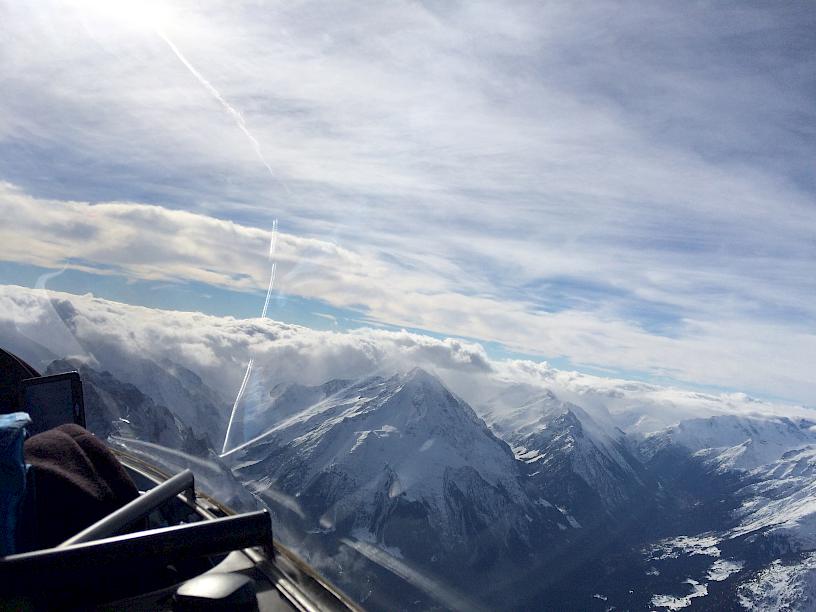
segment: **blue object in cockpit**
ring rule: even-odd
[[[0,415],[0,557],[15,553],[17,530],[20,512],[26,489],[26,479],[27,467],[24,460],[23,444],[25,437],[25,429],[32,421],[25,411]]]

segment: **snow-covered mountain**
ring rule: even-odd
[[[85,383],[88,425],[101,436],[130,437],[127,448],[159,463],[193,468],[200,480],[216,482],[215,497],[241,508],[256,502],[241,482],[275,511],[275,533],[343,587],[377,610],[377,593],[403,589],[409,576],[418,587],[404,597],[415,610],[432,606],[438,595],[457,585],[458,593],[444,605],[455,608],[463,591],[496,608],[587,610],[721,609],[816,610],[816,413],[811,409],[758,400],[740,393],[707,393],[559,370],[540,363],[486,360],[478,350],[401,332],[324,333],[269,321],[250,321],[132,307],[92,297],[1,288],[0,343],[41,369],[64,355],[81,356],[75,361],[54,363],[49,372],[79,369]],[[249,359],[256,364],[233,424],[232,452],[219,459],[229,408]],[[407,363],[432,368],[435,376],[421,370],[403,373]]]
[[[271,389],[262,375],[251,372],[240,401],[237,406],[230,430],[226,448],[233,449],[253,440],[287,417],[297,414],[340,390],[351,385],[353,381],[347,380],[333,380],[317,386],[307,386],[295,383],[280,383],[272,385]]]
[[[806,553],[784,563],[778,558],[767,567],[761,570],[751,579],[740,585],[736,595],[741,608],[753,612],[788,612],[796,610],[816,610],[816,553]]]
[[[377,609],[376,593],[402,588],[404,576],[418,576],[419,592],[409,594],[416,609],[432,605],[440,591],[426,588],[430,583],[458,589],[454,602],[465,592],[494,607],[580,609],[798,609],[812,608],[816,582],[816,415],[806,408],[770,404],[738,393],[716,395],[536,367],[517,378],[500,369],[453,377],[459,395],[450,392],[441,379],[422,370],[361,377],[358,370],[334,369],[321,385],[264,362],[248,381],[233,427],[229,454],[222,459],[213,451],[223,444],[233,387],[213,391],[206,369],[180,351],[151,353],[122,334],[93,333],[92,318],[60,301],[56,327],[69,336],[54,347],[47,342],[51,331],[23,336],[15,326],[0,325],[4,342],[42,369],[57,354],[83,354],[82,360],[53,362],[48,372],[78,369],[84,380],[89,427],[102,437],[129,438],[127,449],[154,460],[192,467],[220,498],[243,508],[255,502],[244,486],[275,511],[276,533],[341,585]],[[246,361],[236,359],[229,366],[240,371]]]
[[[51,374],[77,370],[82,380],[87,429],[104,439],[112,435],[149,442],[195,455],[203,456],[210,452],[210,447],[206,438],[196,434],[194,430],[167,407],[157,403],[134,385],[123,382],[107,371],[98,371],[84,363],[72,360],[56,360],[49,365],[45,373]]]
[[[279,501],[300,517],[313,517],[319,537],[347,538],[450,578],[451,567],[464,576],[487,576],[506,582],[513,563],[521,562],[540,582],[521,600],[533,607],[554,602],[565,609],[603,609],[615,605],[625,609],[722,609],[723,602],[754,599],[766,573],[776,568],[774,554],[803,555],[816,548],[812,534],[816,531],[816,439],[811,421],[797,416],[753,413],[738,415],[726,404],[707,405],[697,418],[681,418],[682,409],[671,414],[680,421],[643,435],[637,426],[627,433],[619,426],[624,409],[612,414],[592,395],[587,408],[575,402],[582,395],[566,393],[568,401],[546,387],[522,384],[507,385],[477,406],[479,416],[432,375],[418,369],[394,376],[330,381],[322,385],[277,384],[262,397],[264,404],[253,408],[245,435],[251,442],[228,457],[238,476],[260,496]],[[808,575],[805,561],[790,560],[780,566],[802,583]]]
[[[721,415],[689,419],[660,431],[647,435],[640,447],[647,459],[672,445],[681,446],[720,472],[737,469],[747,470],[771,463],[783,456],[786,452],[816,443],[816,421],[777,416],[739,415]]]
[[[532,385],[508,385],[500,394],[478,407],[493,431],[511,444],[518,460],[528,466],[527,476],[547,497],[591,527],[586,515],[606,518],[595,538],[620,528],[625,535],[606,549],[598,549],[598,559],[587,560],[566,579],[574,591],[547,590],[538,603],[558,601],[564,609],[606,609],[597,605],[581,603],[582,582],[591,580],[600,603],[625,609],[728,609],[741,605],[750,609],[810,609],[815,581],[811,551],[816,550],[816,427],[807,410],[792,408],[788,413],[741,395],[719,396],[660,389],[638,383],[603,391],[560,384],[550,388]],[[613,558],[616,569],[605,579],[588,580],[594,565],[606,566]],[[635,517],[635,527],[621,525],[608,510],[615,507]],[[771,579],[782,576],[783,584],[772,586]]]
[[[139,355],[131,351],[125,351],[103,345],[96,348],[95,356],[100,364],[95,366],[83,361],[83,367],[107,372],[120,382],[132,385],[158,405],[166,407],[178,419],[191,429],[198,438],[206,439],[209,446],[215,448],[222,444],[227,424],[229,409],[227,402],[195,373],[182,365],[165,358],[156,360]]]
[[[196,374],[183,366],[164,358],[159,362],[144,358],[140,358],[131,361],[126,371],[116,373],[121,380],[133,384],[146,392],[156,403],[169,407],[174,414],[194,431],[197,436],[207,438],[213,448],[222,442],[226,429],[229,413],[227,403]]]
[[[642,469],[627,447],[626,435],[615,426],[608,414],[595,410],[594,416],[576,404],[559,399],[552,390],[517,384],[507,387],[481,407],[481,413],[493,431],[511,445],[518,460],[525,464],[525,473],[535,489],[546,499],[587,522],[594,523],[623,506],[634,497],[643,494]]]
[[[812,551],[816,550],[816,441],[813,422],[808,419],[755,414],[748,416],[723,415],[685,421],[643,438],[641,449],[643,459],[661,464],[665,475],[670,475],[662,458],[668,457],[682,472],[689,465],[697,465],[697,486],[693,498],[695,504],[708,504],[711,516],[695,530],[665,538],[646,549],[654,571],[666,578],[673,574],[679,585],[681,578],[694,580],[700,590],[698,607],[716,610],[717,603],[729,599],[744,608],[755,610],[807,610],[816,607],[813,595],[816,584]],[[665,602],[677,610],[686,599],[660,595],[654,602]],[[729,510],[725,513],[715,511],[717,505]],[[705,558],[711,566],[705,571]]]
[[[333,380],[314,386],[296,384],[258,385],[257,402],[236,425],[249,443],[222,459],[256,496],[275,507],[279,538],[314,538],[305,548],[315,550],[318,542],[347,542],[421,569],[458,587],[479,577],[503,585],[484,590],[483,602],[494,593],[517,593],[526,607],[555,603],[564,609],[605,609],[611,605],[629,609],[722,609],[723,602],[738,602],[748,609],[800,609],[812,596],[814,580],[812,553],[816,548],[816,429],[813,422],[798,415],[706,413],[645,434],[620,428],[620,420],[595,403],[586,408],[542,386],[511,384],[478,406],[481,417],[434,376],[419,368],[391,376]],[[89,427],[101,435],[132,437],[218,462],[206,433],[224,429],[212,414],[217,396],[198,377],[182,367],[136,359],[128,376],[152,393],[78,361],[55,361],[48,371],[79,369],[85,385]],[[369,568],[360,570],[372,584],[383,584],[383,576]],[[224,489],[237,500],[237,481]],[[172,408],[153,399],[165,397]]]
[[[480,564],[494,564],[511,559],[522,562],[548,534],[557,534],[569,525],[559,510],[530,497],[523,487],[520,466],[508,445],[496,437],[466,403],[449,392],[438,379],[419,368],[390,378],[370,377],[354,382],[333,382],[313,388],[291,387],[274,391],[276,418],[270,417],[266,433],[233,456],[236,473],[260,494],[269,488],[295,499],[305,515],[315,516],[326,533],[349,534],[419,563],[443,567],[443,560],[461,573]],[[294,404],[280,403],[290,397]],[[455,558],[463,565],[450,565]]]
[[[793,551],[816,550],[816,444],[787,452],[778,460],[754,469],[744,479],[749,483],[737,493],[742,503],[737,513],[739,524],[729,535],[733,537],[751,533],[762,533],[766,536],[783,537]]]

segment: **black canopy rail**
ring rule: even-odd
[[[73,592],[95,588],[103,578],[124,575],[145,567],[160,567],[194,557],[209,556],[257,546],[271,547],[273,541],[271,519],[267,509],[243,514],[126,534],[97,540],[8,556],[0,558],[0,596],[25,596],[33,594],[40,596],[68,591]]]
[[[138,520],[144,517],[165,502],[184,492],[188,501],[194,501],[194,476],[191,470],[186,469],[143,494],[117,510],[109,514],[56,547],[61,548],[112,536],[118,533]]]

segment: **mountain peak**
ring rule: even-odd
[[[433,374],[419,367],[416,367],[406,372],[399,373],[390,378],[389,382],[398,385],[403,392],[408,392],[424,394],[429,393],[433,395],[446,396],[451,395],[450,392],[442,381]]]
[[[441,381],[436,377],[420,367],[415,367],[404,374],[402,378],[406,382],[414,381],[419,382],[431,382],[436,384],[442,386]]]

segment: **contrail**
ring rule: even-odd
[[[241,113],[228,103],[220,93],[189,61],[171,39],[160,30],[156,30],[156,34],[164,41],[178,59],[209,93],[219,102],[222,107],[233,119],[237,126],[251,143],[258,158],[265,167],[274,180],[278,181],[289,193],[287,185],[278,179],[269,163],[265,159],[259,142],[247,127],[246,122]]]
[[[222,448],[221,458],[228,454],[227,447],[235,416],[246,389],[253,367],[254,358],[250,358],[244,378],[234,402],[229,421]],[[278,219],[273,220],[273,226],[268,257],[272,262],[267,292],[261,315],[262,319],[266,318],[269,305],[274,284],[276,268],[276,263],[274,259],[276,249],[277,239]]]
[[[233,425],[234,417],[241,399],[242,399],[244,393],[253,367],[253,359],[250,358],[246,372],[233,405],[222,449],[221,458],[227,453],[227,446]]]
[[[278,222],[276,218],[273,222],[272,236],[270,243],[269,256],[269,260],[272,261],[267,293],[262,311],[261,318],[266,318],[275,278],[276,264],[274,260],[277,240],[277,232]]]
[[[179,60],[196,79],[219,103],[222,107],[233,119],[237,126],[250,142],[258,158],[268,171],[271,177],[282,185],[287,192],[289,192],[288,186],[277,178],[272,168],[265,158],[259,142],[250,131],[241,113],[228,103],[220,93],[189,61],[181,51],[165,33],[157,29],[156,33],[165,43]],[[274,219],[269,251],[269,259],[272,263],[266,297],[260,318],[266,318],[274,284],[276,269],[274,258],[276,248],[278,220]],[[227,448],[236,412],[246,389],[253,367],[253,359],[250,358],[246,372],[232,408],[222,448],[222,457],[227,453]]]

